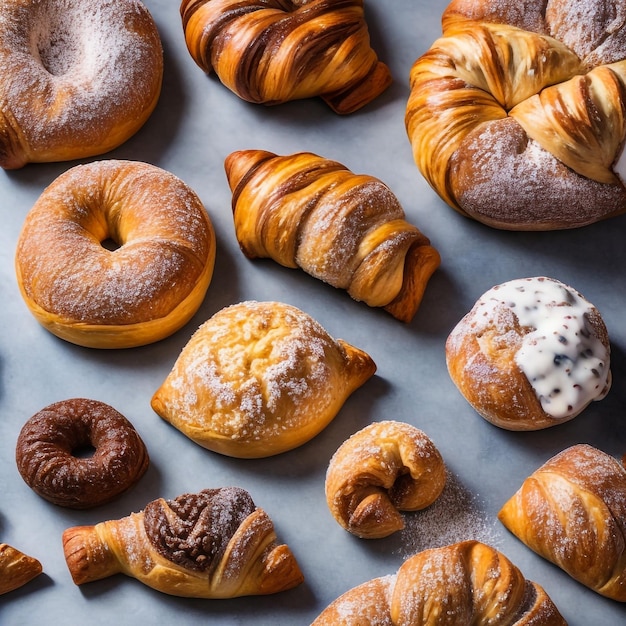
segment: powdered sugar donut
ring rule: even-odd
[[[609,338],[606,327],[598,310],[575,290],[556,280],[544,277],[533,277],[506,282],[487,291],[451,332],[446,343],[446,357],[451,378],[468,401],[484,418],[498,426],[511,430],[536,430],[560,424],[577,416],[594,400],[600,400],[608,393],[611,383]]]
[[[0,0],[0,166],[6,169],[19,168],[29,162],[65,161],[106,153],[127,140],[145,123],[156,105],[160,94],[163,70],[162,46],[156,26],[148,11],[139,0]]]
[[[175,332],[189,320],[201,304],[212,277],[215,257],[215,234],[210,219],[197,195],[181,180],[160,168],[140,162],[107,160],[72,168],[60,176],[44,191],[27,216],[18,240],[16,255],[17,282],[28,307],[42,325],[57,336],[80,345],[97,348],[124,348],[155,342]]]

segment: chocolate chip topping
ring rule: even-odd
[[[241,524],[256,508],[251,496],[245,490],[235,487],[207,489],[195,494],[184,494],[173,500],[158,499],[148,504],[144,511],[144,526],[149,539],[157,551],[165,558],[187,569],[202,572],[215,569],[225,552],[229,542]]]

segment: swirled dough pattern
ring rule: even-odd
[[[523,2],[453,0],[443,14],[443,35],[415,63],[411,71],[411,92],[406,111],[406,124],[416,163],[428,182],[447,203],[461,213],[494,227],[513,230],[543,230],[579,227],[626,211],[626,192],[623,185],[624,169],[621,154],[626,132],[626,9],[623,2],[600,0],[531,0]]]

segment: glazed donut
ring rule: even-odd
[[[163,71],[163,55],[160,37],[152,17],[139,0],[38,0],[0,0],[0,166],[6,169],[19,168],[30,162],[67,161],[105,153],[120,145],[138,131],[154,110],[160,94]]]
[[[129,161],[107,160],[71,168],[46,188],[28,214],[19,237],[16,252],[16,270],[19,287],[28,307],[39,322],[56,336],[82,346],[98,348],[122,348],[148,344],[170,335],[188,322],[202,302],[212,277],[215,257],[215,236],[212,224],[199,198],[185,183],[170,173],[149,164]]]
[[[556,280],[544,277],[535,277],[513,280],[496,286],[486,292],[450,333],[446,342],[446,361],[451,378],[466,399],[487,421],[508,430],[537,430],[561,424],[576,417],[594,400],[601,400],[609,391],[611,383],[609,336],[606,327],[598,310],[574,289]]]
[[[180,9],[187,48],[197,65],[208,74],[214,72],[225,86],[244,100],[257,104],[273,105],[293,100],[320,96],[337,114],[348,114],[360,109],[381,94],[393,82],[390,72],[371,47],[368,27],[364,17],[363,0],[227,0],[182,0]]]
[[[111,406],[98,401],[77,398],[54,403],[44,408],[29,419],[22,428],[16,444],[16,459],[18,471],[30,488],[43,498],[57,505],[75,509],[86,509],[109,502],[134,485],[144,474],[149,464],[149,457],[143,441],[131,423]],[[77,451],[95,449],[91,457],[75,456]]]
[[[453,0],[442,15],[443,35],[412,66],[410,82],[411,89],[405,120],[415,160],[426,180],[447,203],[461,213],[493,227],[512,230],[546,230],[579,227],[626,212],[626,155],[621,154],[626,136],[626,10],[623,0],[527,0],[523,2],[495,0]]]

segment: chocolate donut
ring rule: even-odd
[[[24,425],[18,437],[16,448],[16,460],[18,469],[23,479],[38,495],[55,504],[76,509],[90,508],[110,501],[135,484],[145,472],[149,464],[149,457],[144,443],[131,423],[114,408],[101,402],[87,399],[77,398],[51,404],[32,416]],[[91,456],[77,456],[77,452],[91,448],[95,449]]]

